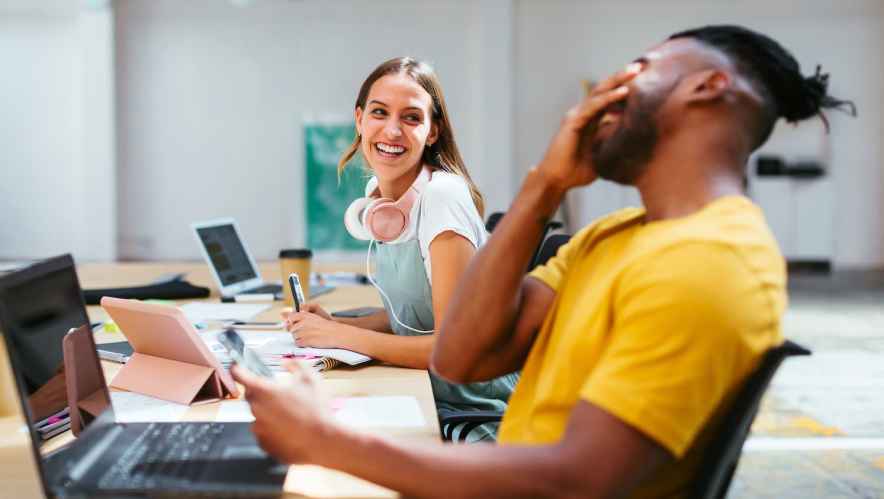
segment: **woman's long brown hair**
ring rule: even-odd
[[[425,147],[422,157],[422,162],[432,167],[461,176],[467,183],[473,201],[480,215],[484,219],[484,201],[482,195],[469,174],[457,146],[440,84],[433,68],[428,64],[410,57],[399,57],[387,61],[378,66],[368,77],[361,87],[354,107],[364,110],[369,91],[374,83],[383,76],[395,74],[406,74],[418,83],[432,98],[432,114],[431,118],[438,128],[438,138],[433,144]],[[353,142],[344,152],[338,164],[338,175],[342,173],[347,164],[360,149],[361,137],[357,131]]]

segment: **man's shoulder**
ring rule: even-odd
[[[598,219],[592,224],[590,226],[595,225],[601,228],[611,228],[641,220],[645,214],[645,209],[640,207],[626,207],[610,213]]]
[[[645,211],[643,208],[633,207],[626,207],[603,216],[594,220],[588,225],[582,228],[575,233],[572,240],[579,241],[594,237],[599,234],[608,232],[624,226],[631,225],[639,221],[644,217]]]
[[[700,210],[690,215],[678,219],[655,222],[661,225],[656,232],[657,238],[663,242],[684,240],[689,241],[703,241],[713,244],[745,245],[760,244],[776,246],[774,239],[760,208],[743,196],[729,196],[710,203]]]
[[[626,282],[642,287],[679,288],[702,295],[716,288],[721,296],[750,288],[780,290],[785,289],[785,261],[760,209],[746,198],[734,196],[715,201],[696,213],[679,219],[664,220],[639,226],[622,245],[618,246],[617,263]],[[611,214],[586,229],[604,237],[621,233],[615,228],[643,222],[644,210],[626,209]]]
[[[642,253],[624,266],[621,282],[624,297],[637,290],[645,290],[667,300],[674,306],[711,317],[730,317],[739,321],[762,314],[769,319],[780,316],[785,305],[786,279],[785,261],[775,246],[763,244],[758,245],[725,239],[707,238],[683,238]]]
[[[643,242],[647,254],[655,259],[704,258],[697,263],[703,262],[711,254],[725,254],[727,258],[719,259],[719,264],[729,260],[735,265],[747,265],[752,268],[761,267],[779,267],[783,259],[777,243],[760,209],[746,198],[736,196],[722,199],[712,203],[699,212],[679,220],[665,221],[659,226],[647,232]]]

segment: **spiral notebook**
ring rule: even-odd
[[[316,371],[322,371],[329,370],[341,365],[347,365],[338,360],[330,357],[322,357],[314,359],[311,358],[297,359]]]

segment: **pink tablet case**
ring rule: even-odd
[[[111,405],[108,391],[98,357],[90,325],[87,324],[75,329],[71,329],[63,339],[63,355],[68,403],[71,422],[71,431],[78,436],[82,429]]]
[[[118,326],[132,346],[134,351],[129,360],[110,383],[111,387],[127,390],[182,404],[213,401],[229,396],[238,397],[238,391],[234,382],[200,338],[181,310],[175,307],[109,297],[102,297],[101,305]]]

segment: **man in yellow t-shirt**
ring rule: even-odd
[[[784,263],[760,210],[743,195],[744,170],[750,154],[765,142],[779,117],[795,122],[819,114],[822,109],[850,105],[827,95],[827,75],[802,76],[796,59],[771,38],[738,26],[711,26],[675,34],[640,57],[625,70],[600,83],[583,102],[568,112],[541,162],[529,173],[518,196],[486,245],[476,253],[453,293],[438,328],[430,365],[439,375],[459,383],[487,380],[522,369],[522,374],[500,428],[499,445],[419,446],[363,434],[335,423],[314,401],[317,386],[309,375],[292,364],[296,383],[273,383],[235,367],[232,374],[243,384],[255,418],[254,433],[263,447],[282,461],[318,464],[350,473],[414,497],[683,497],[719,413],[759,361],[763,352],[781,341],[780,319],[786,304]],[[581,230],[550,262],[525,277],[523,273],[546,225],[568,190],[592,183],[598,177],[638,188],[644,208],[619,211]]]
[[[785,306],[785,265],[759,209],[742,196],[721,197],[693,214],[675,219],[646,222],[644,210],[628,209],[612,214],[577,233],[548,264],[530,273],[557,295],[553,307],[537,336],[522,373],[522,379],[511,399],[499,436],[500,443],[539,444],[560,441],[577,400],[583,400],[607,412],[647,436],[675,457],[685,456],[714,411],[737,388],[766,350],[782,342],[778,323]],[[690,459],[670,462],[658,469],[641,497],[669,497],[684,489],[697,461]]]

